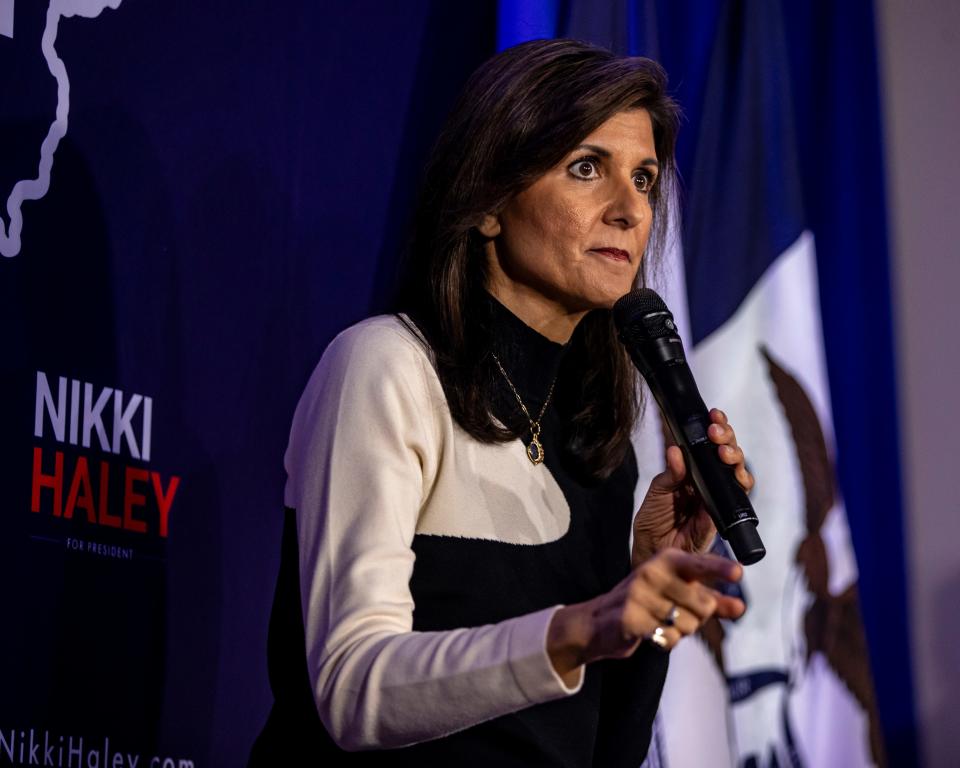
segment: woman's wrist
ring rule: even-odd
[[[580,668],[587,661],[584,657],[589,631],[585,624],[585,615],[581,605],[573,605],[560,607],[554,614],[548,627],[546,648],[548,656],[554,669],[568,687],[576,687],[580,676]]]

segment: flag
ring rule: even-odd
[[[724,0],[710,3],[613,0],[601,3],[532,3],[500,3],[500,47],[542,34],[586,39],[621,53],[649,55],[664,64],[687,118],[677,148],[685,189],[682,226],[655,283],[675,314],[704,400],[727,411],[757,482],[752,495],[768,556],[748,569],[740,586],[748,611],[738,622],[711,620],[697,638],[675,648],[647,766],[651,768],[702,766],[862,766],[915,763],[906,630],[902,623],[904,578],[895,433],[883,454],[872,442],[871,411],[895,412],[876,85],[870,4],[793,6],[774,0]],[[664,464],[659,416],[650,397],[635,444],[642,473],[651,478]],[[866,621],[861,617],[858,568],[845,498],[853,498],[861,564],[866,568]],[[868,477],[878,467],[885,474],[883,490]],[[824,317],[845,320],[825,336]],[[647,487],[642,474],[638,502]]]
[[[836,481],[836,447],[820,310],[815,239],[804,206],[784,21],[777,2],[727,2],[719,12],[704,79],[682,246],[690,323],[686,328],[692,367],[706,402],[727,411],[757,482],[751,498],[760,517],[767,558],[746,569],[740,588],[749,610],[736,623],[711,619],[700,633],[700,643],[685,643],[675,652],[663,698],[655,759],[665,766],[719,765],[726,754],[735,766],[864,766],[885,764],[883,740],[857,593],[858,576],[843,498]]]

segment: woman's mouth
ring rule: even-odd
[[[610,247],[603,247],[601,248],[595,248],[591,250],[615,261],[628,262],[630,261],[630,255],[628,251]]]

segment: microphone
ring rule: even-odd
[[[735,478],[734,468],[723,463],[707,434],[711,421],[685,357],[682,343],[672,315],[659,295],[651,289],[641,288],[621,297],[613,307],[613,314],[620,338],[635,365],[646,381],[658,404],[677,444],[683,452],[688,474],[721,536],[728,541],[737,559],[746,566],[758,562],[767,553],[756,529],[758,519],[746,494]]]

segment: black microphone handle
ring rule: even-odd
[[[765,556],[765,548],[756,529],[758,519],[745,492],[736,479],[734,468],[722,462],[718,454],[718,446],[710,440],[707,431],[712,422],[689,368],[684,360],[651,367],[631,351],[631,356],[646,380],[651,391],[678,446],[683,452],[689,478],[716,526],[719,533],[730,545],[736,558],[745,565],[753,564]],[[665,396],[665,390],[672,392],[670,397]]]

